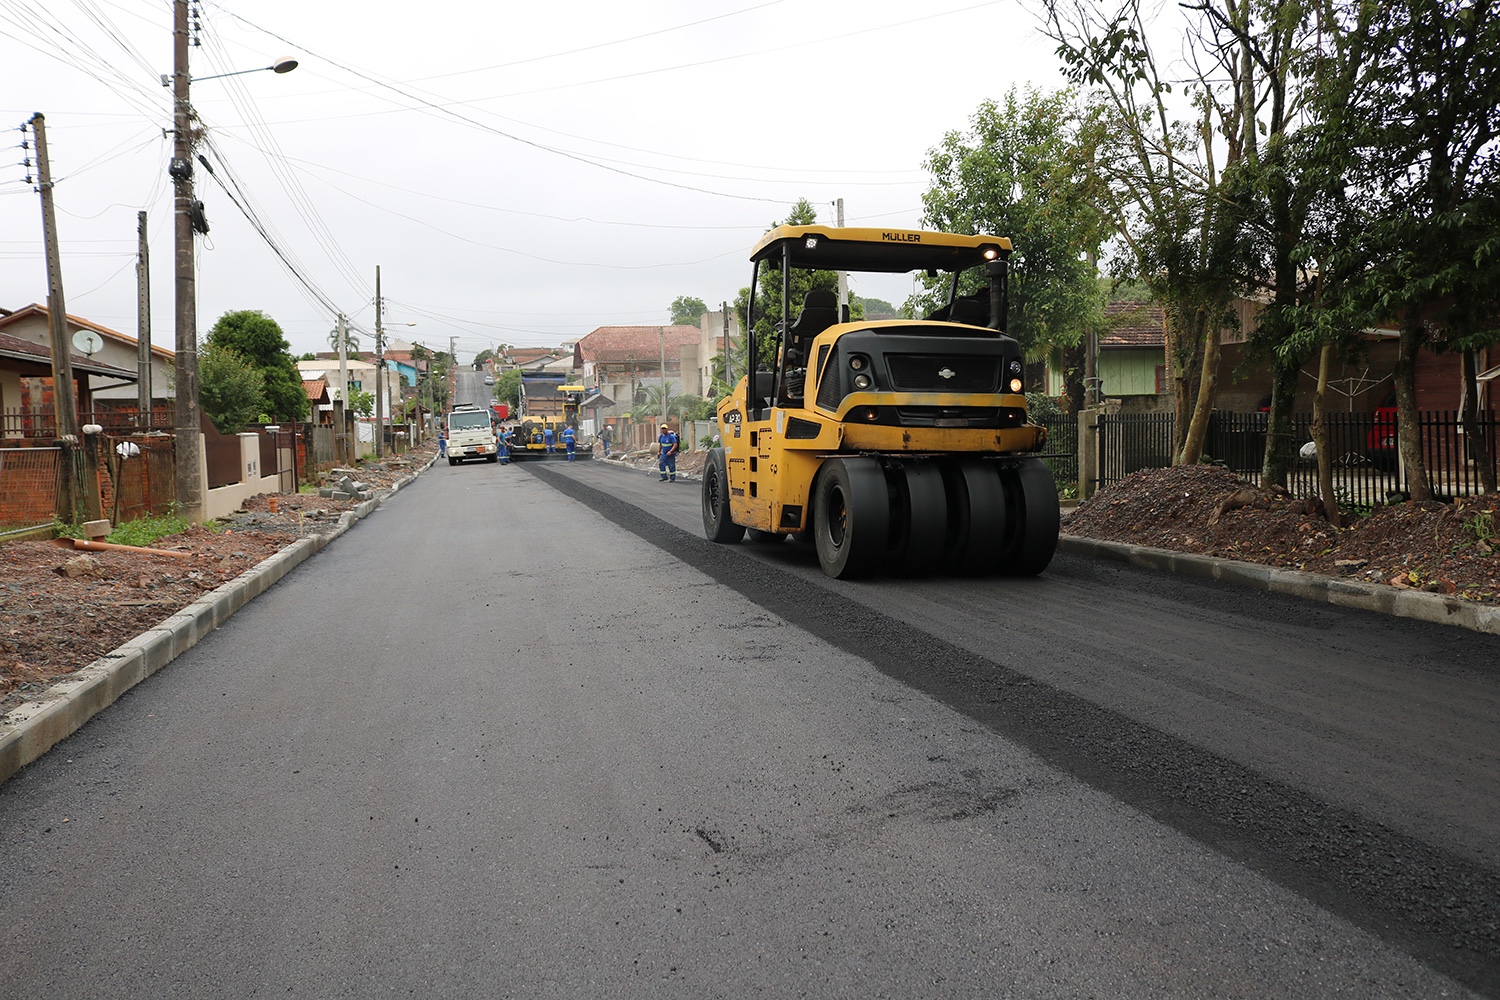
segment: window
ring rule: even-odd
[[[1167,393],[1166,369],[1166,365],[1157,365],[1155,368],[1155,392],[1159,395]]]

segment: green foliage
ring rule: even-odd
[[[256,420],[266,407],[265,382],[262,372],[231,348],[212,342],[200,352],[198,367],[200,407],[221,434],[237,433]]]
[[[256,410],[264,409],[278,420],[293,421],[305,420],[310,410],[310,403],[303,388],[301,376],[290,353],[290,346],[277,322],[257,310],[230,311],[221,316],[208,335],[208,345],[230,349],[260,373],[265,404]]]
[[[367,417],[374,413],[375,405],[375,398],[374,393],[351,387],[348,396],[348,405],[351,410],[361,416]]]
[[[762,262],[754,305],[756,349],[761,370],[767,370],[774,365],[779,345],[778,325],[782,322],[782,274],[776,262]],[[789,312],[794,317],[801,309],[807,293],[815,289],[837,292],[838,273],[830,270],[807,271],[793,269],[789,282]],[[770,230],[782,225],[811,225],[817,222],[816,208],[803,197],[792,208],[784,221],[772,223]],[[739,313],[741,330],[745,329],[745,316],[751,290],[742,288],[733,306]],[[736,371],[736,380],[742,372],[741,368]]]
[[[715,414],[715,403],[708,399],[692,395],[682,395],[674,398],[672,402],[675,409],[685,421],[699,421],[712,419]]]
[[[104,541],[109,543],[136,546],[152,546],[162,538],[181,533],[193,527],[194,523],[174,513],[158,516],[149,515],[116,525]],[[57,536],[78,539],[86,538],[81,524],[66,524],[56,521],[53,528]],[[216,531],[214,522],[206,522],[204,526]]]
[[[1034,357],[1082,343],[1089,329],[1102,321],[1103,300],[1085,253],[1098,250],[1108,232],[1106,219],[1096,206],[1099,186],[1088,168],[1091,157],[1085,111],[1071,91],[1045,92],[1010,89],[1003,102],[985,101],[976,109],[967,132],[949,132],[925,162],[932,179],[924,198],[924,224],[943,231],[1010,236],[1016,249],[1010,260],[1008,332]],[[925,280],[929,292],[907,305],[926,314],[946,302],[946,281],[941,277]],[[977,268],[962,278],[960,293],[972,293],[986,282]]]
[[[129,521],[117,526],[106,539],[109,543],[137,546],[152,546],[162,538],[181,533],[192,527],[192,522],[174,513],[163,516],[148,516]]]
[[[704,301],[698,298],[684,295],[676,298],[670,305],[671,321],[673,325],[681,325],[698,326],[703,313],[708,311]]]
[[[479,365],[492,360],[495,356],[494,352],[490,349],[486,349],[477,353],[474,359],[474,364]]]
[[[497,402],[506,403],[514,410],[520,404],[521,372],[518,368],[501,373],[497,378],[494,388],[493,397]]]

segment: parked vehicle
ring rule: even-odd
[[[1397,408],[1394,388],[1392,388],[1382,402],[1373,412],[1373,425],[1367,437],[1366,453],[1372,464],[1383,471],[1393,471],[1397,464]]]

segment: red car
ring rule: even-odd
[[[1386,471],[1395,470],[1397,463],[1397,409],[1394,389],[1391,389],[1383,401],[1373,412],[1373,423],[1367,437],[1366,454],[1374,466]]]

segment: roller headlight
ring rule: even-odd
[[[858,390],[868,390],[873,384],[870,374],[861,372],[854,377],[853,382],[854,387]]]
[[[1009,383],[1009,388],[1012,393],[1016,394],[1020,394],[1022,390],[1023,384],[1021,378],[1012,378]]]
[[[849,359],[849,367],[855,372],[863,371],[869,366],[869,359],[862,355],[854,354]]]

